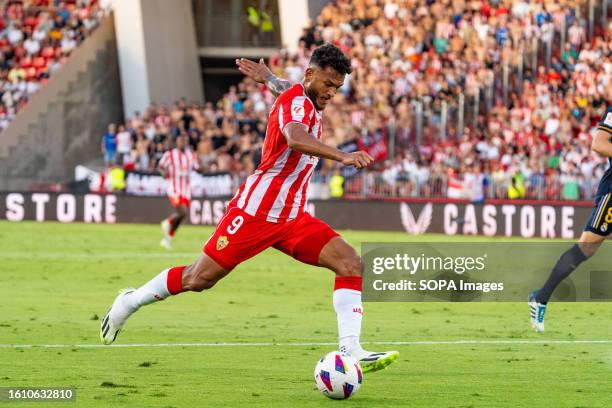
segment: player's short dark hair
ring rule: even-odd
[[[310,59],[310,63],[317,66],[322,69],[329,67],[333,68],[336,71],[341,74],[350,74],[352,70],[350,62],[344,53],[337,47],[331,44],[327,43],[315,49]]]

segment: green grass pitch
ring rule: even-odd
[[[77,403],[13,404],[0,402],[0,406],[107,407],[328,407],[341,405],[355,407],[612,407],[612,305],[601,303],[556,303],[549,308],[546,333],[540,336],[529,329],[527,303],[366,303],[362,341],[451,342],[461,340],[485,341],[489,343],[444,344],[366,345],[370,350],[399,349],[401,359],[385,370],[365,376],[361,391],[348,401],[331,401],[317,393],[312,374],[318,357],[336,348],[336,322],[331,301],[333,277],[330,271],[303,265],[272,249],[241,265],[209,292],[185,294],[142,309],[128,323],[116,344],[141,344],[145,347],[97,347],[100,320],[120,288],[140,285],[166,267],[188,263],[195,259],[212,229],[188,226],[181,229],[175,239],[173,252],[163,252],[158,246],[160,235],[159,226],[13,223],[1,222],[0,233],[0,387],[76,387]],[[416,239],[405,234],[344,231],[344,237],[357,247],[361,241],[399,241]],[[449,241],[447,237],[427,236],[418,239]],[[579,340],[607,340],[601,343],[580,343]],[[62,347],[21,347],[28,345],[58,345]],[[539,340],[569,342],[535,343]]]

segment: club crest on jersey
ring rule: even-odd
[[[608,223],[605,223],[605,222],[601,225],[600,230],[602,232],[606,232],[608,228]]]
[[[219,236],[218,241],[217,239],[216,248],[218,252],[228,246],[229,242],[227,236]]]

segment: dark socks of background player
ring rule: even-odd
[[[179,227],[184,217],[183,215],[178,213],[173,213],[168,219],[168,220],[170,224],[170,235],[173,236]]]
[[[536,299],[538,303],[546,304],[549,300],[554,290],[562,280],[568,276],[587,258],[580,248],[578,244],[575,244],[560,257],[553,269],[548,279],[542,288],[537,292]]]

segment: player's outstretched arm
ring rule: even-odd
[[[329,146],[308,134],[305,125],[298,123],[288,123],[284,129],[284,134],[287,140],[288,145],[291,149],[314,156],[330,159],[341,162],[345,165],[349,166],[351,165],[359,169],[366,167],[375,161],[367,152],[360,151],[349,153],[344,152],[336,148]]]
[[[612,143],[610,139],[612,136],[612,131],[608,131],[600,128],[596,130],[591,146],[592,150],[601,155],[607,157],[612,157]]]
[[[243,58],[236,59],[236,63],[240,72],[259,83],[264,83],[276,97],[289,88],[293,85],[290,81],[279,78],[273,74],[265,64],[263,58],[259,59],[259,63]]]

